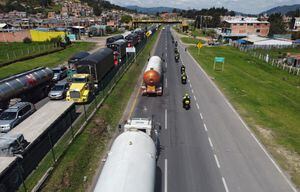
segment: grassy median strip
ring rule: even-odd
[[[77,43],[73,43],[71,47],[69,47],[64,50],[50,54],[32,59],[20,62],[17,62],[0,68],[1,73],[0,74],[0,79],[19,73],[30,70],[37,67],[54,67],[67,61],[69,57],[73,55],[75,53],[81,51],[87,51],[92,49],[95,45],[95,43],[85,42],[75,42]]]
[[[292,176],[292,180],[299,186],[300,182],[300,171],[294,158],[299,159],[300,150],[300,78],[289,74],[243,52],[241,52],[232,47],[205,47],[201,49],[199,57],[197,54],[197,48],[190,47],[189,50],[192,55],[204,69],[213,79],[249,125],[257,134],[282,166],[287,169]],[[219,70],[217,71],[213,70],[213,61],[216,56],[221,57],[225,57],[225,69],[223,72]]]
[[[114,132],[126,106],[131,94],[133,91],[139,76],[148,58],[148,54],[153,46],[157,38],[158,31],[150,40],[142,52],[137,58],[136,63],[134,63],[124,75],[92,119],[84,130],[76,139],[67,150],[60,162],[52,173],[42,190],[45,191],[85,191],[90,184],[109,140],[112,138]],[[33,180],[28,179],[26,183],[27,187],[31,189],[44,172],[47,165],[41,164],[32,176]]]

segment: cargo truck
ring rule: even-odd
[[[124,39],[123,35],[116,35],[111,37],[110,37],[106,39],[106,45],[107,45],[116,41],[120,39]]]
[[[116,66],[120,64],[126,56],[126,50],[127,44],[127,40],[123,39],[120,39],[116,41],[107,45],[107,47],[113,50],[114,59],[114,63]]]
[[[160,96],[163,94],[162,75],[162,61],[160,57],[156,56],[152,56],[149,60],[149,61],[144,72],[143,79],[143,83],[141,88],[142,90],[142,95],[155,95]]]
[[[75,66],[77,73],[72,75],[70,88],[67,93],[66,100],[69,101],[73,101],[77,103],[84,103],[89,101],[93,97],[94,93],[98,91],[100,87],[100,84],[102,80],[111,70],[114,66],[113,55],[113,51],[108,48],[103,48],[84,58],[75,64]]]

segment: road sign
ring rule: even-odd
[[[197,45],[198,49],[199,49],[203,47],[203,44],[200,42],[199,41]]]
[[[217,63],[224,63],[225,62],[225,58],[223,57],[215,57],[214,61]]]
[[[135,53],[136,51],[135,47],[127,47],[126,49],[126,53]]]
[[[214,60],[214,70],[216,70],[216,63],[221,63],[222,65],[222,72],[224,70],[225,58],[223,57],[215,57]]]

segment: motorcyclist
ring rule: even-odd
[[[175,58],[176,62],[178,62],[180,57],[179,53],[175,53]]]
[[[175,54],[178,53],[178,48],[176,47],[175,46],[174,51]]]
[[[182,73],[181,78],[181,82],[184,84],[186,84],[187,79],[187,75],[184,73]]]
[[[187,106],[186,105],[190,106],[190,101],[191,103],[190,97],[188,93],[186,93],[183,98],[182,103],[183,101],[183,107]]]
[[[181,74],[184,73],[185,73],[185,66],[183,64],[180,69],[181,70]]]
[[[175,41],[175,47],[177,47],[178,43],[179,42]]]

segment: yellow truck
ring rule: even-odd
[[[72,101],[76,103],[84,103],[89,102],[93,95],[93,86],[94,88],[93,80],[90,74],[73,74],[72,78],[71,79],[71,84],[66,96],[66,100],[68,101]]]
[[[67,93],[66,100],[69,101],[73,101],[76,103],[85,103],[90,101],[93,97],[94,93],[97,93],[105,84],[101,82],[114,67],[114,60],[113,51],[108,48],[104,48],[85,57],[79,61],[74,64],[74,71],[70,76],[71,84],[69,89]],[[108,82],[107,78],[104,82]]]

